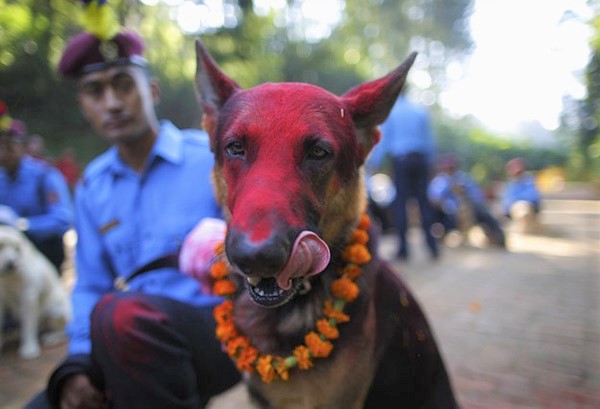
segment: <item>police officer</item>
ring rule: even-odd
[[[413,102],[406,97],[406,89],[398,98],[387,119],[381,126],[381,140],[375,147],[367,164],[371,170],[378,168],[386,155],[391,157],[396,194],[395,209],[395,222],[398,235],[398,244],[397,257],[402,260],[410,259],[409,243],[407,235],[410,224],[407,207],[409,199],[413,198],[419,206],[420,223],[431,258],[436,260],[439,256],[439,248],[438,243],[432,232],[432,228],[434,220],[434,211],[427,197],[427,187],[431,177],[433,163],[436,152],[436,143],[429,112],[426,108]]]
[[[81,111],[96,132],[111,143],[111,147],[88,165],[75,192],[77,242],[76,255],[77,280],[72,295],[74,318],[69,328],[70,340],[67,359],[51,374],[47,390],[47,398],[52,407],[179,408],[200,408],[213,396],[238,382],[240,375],[215,338],[212,308],[220,299],[202,293],[198,281],[181,273],[173,256],[186,236],[202,218],[220,216],[210,182],[213,158],[209,150],[207,136],[203,131],[178,129],[170,121],[158,121],[154,108],[159,100],[159,85],[149,74],[143,55],[144,43],[133,31],[120,31],[108,38],[85,32],[72,38],[63,53],[58,70],[62,76],[75,82]],[[44,396],[38,396],[28,407],[45,407]]]
[[[28,130],[23,122],[9,117],[5,103],[0,103],[0,113],[2,117],[0,131],[0,204],[3,208],[2,215],[2,223],[12,225],[21,230],[56,267],[59,272],[65,257],[63,241],[63,235],[71,227],[74,217],[70,193],[65,180],[61,173],[49,164],[35,159],[25,154],[25,146]]]

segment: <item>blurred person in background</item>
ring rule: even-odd
[[[459,169],[459,158],[455,153],[440,155],[437,161],[437,173],[428,186],[428,196],[435,209],[435,221],[441,229],[439,235],[443,237],[453,231],[458,231],[465,239],[473,225],[481,226],[490,244],[505,248],[505,235],[499,222],[490,212],[482,189],[469,174]]]
[[[419,210],[420,222],[431,259],[437,259],[439,255],[439,249],[437,241],[432,232],[433,218],[433,210],[427,198],[427,187],[432,174],[432,167],[436,151],[436,145],[429,112],[426,108],[411,101],[406,97],[406,89],[398,98],[387,119],[381,126],[381,140],[375,147],[366,166],[371,174],[379,168],[386,155],[391,157],[396,195],[396,199],[394,204],[395,224],[399,242],[396,255],[399,259],[406,260],[410,257],[410,252],[407,234],[410,226],[407,205],[410,199],[416,200]]]
[[[220,218],[221,214],[213,194],[210,178],[214,162],[206,132],[198,130],[181,130],[169,121],[157,120],[156,109],[160,96],[159,83],[151,75],[143,55],[144,42],[135,32],[121,29],[115,21],[116,28],[97,33],[94,26],[86,25],[86,31],[71,38],[62,55],[58,69],[62,77],[75,82],[80,110],[95,132],[112,144],[109,149],[97,157],[85,168],[82,179],[75,191],[77,245],[75,258],[76,280],[72,294],[74,317],[68,329],[69,340],[68,355],[51,374],[46,391],[36,396],[26,408],[202,408],[212,396],[236,384],[241,379],[238,371],[214,335],[215,327],[213,308],[222,299],[203,292],[198,280],[181,272],[178,256],[181,244],[199,221]],[[109,14],[106,3],[90,2],[86,7]]]
[[[508,161],[505,166],[506,173],[509,179],[507,181],[503,192],[501,204],[504,215],[514,222],[517,231],[524,232],[536,230],[539,226],[537,216],[540,211],[541,200],[539,192],[533,175],[527,171],[527,167],[525,161],[519,156]]]
[[[26,153],[30,156],[36,159],[43,161],[48,161],[46,155],[46,151],[45,140],[42,135],[37,134],[33,134],[27,138],[26,147]]]
[[[64,178],[59,171],[47,163],[33,158],[26,154],[27,128],[22,121],[10,118],[6,105],[0,102],[0,154],[0,205],[3,209],[0,213],[1,222],[15,227],[23,232],[60,272],[65,256],[63,237],[65,233],[73,224],[74,216],[70,193]]]
[[[81,175],[81,171],[80,166],[76,158],[74,149],[69,147],[64,150],[58,157],[54,163],[57,169],[62,173],[66,180],[71,191],[74,191],[76,185]]]

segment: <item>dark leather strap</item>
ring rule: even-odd
[[[149,271],[165,268],[179,268],[179,254],[177,253],[175,254],[169,254],[154,260],[143,266],[138,269],[125,280],[129,282],[136,277]]]

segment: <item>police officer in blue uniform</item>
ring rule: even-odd
[[[0,127],[0,206],[2,206],[2,223],[11,225],[21,230],[54,265],[59,272],[65,257],[63,241],[63,235],[72,225],[74,216],[70,192],[63,176],[57,169],[46,163],[35,159],[25,154],[25,145],[27,134],[26,126],[23,122],[9,117],[5,104],[1,102],[0,113],[4,125]]]
[[[404,260],[409,259],[410,255],[409,243],[407,239],[409,225],[407,206],[409,199],[413,198],[418,203],[421,226],[430,255],[432,259],[437,259],[439,255],[439,248],[438,243],[432,232],[432,227],[434,220],[434,211],[427,197],[427,187],[430,180],[436,153],[436,142],[432,127],[430,115],[427,109],[409,100],[406,96],[406,89],[398,98],[387,119],[381,126],[381,141],[374,147],[367,165],[370,170],[378,168],[386,155],[391,157],[394,184],[396,189],[395,214],[395,223],[398,235],[398,243],[397,258]]]
[[[76,283],[73,290],[74,319],[69,328],[70,340],[67,359],[51,374],[46,396],[38,396],[28,407],[34,407],[97,408],[201,408],[215,395],[239,382],[239,373],[214,336],[213,306],[220,301],[217,297],[203,294],[197,281],[179,271],[174,255],[185,237],[203,217],[221,217],[212,192],[210,180],[213,158],[209,150],[207,136],[203,131],[178,129],[169,121],[158,122],[154,109],[159,99],[159,85],[149,74],[143,57],[143,41],[132,31],[121,31],[105,41],[87,32],[75,36],[67,45],[59,65],[59,74],[76,82],[80,109],[95,131],[111,143],[112,147],[89,164],[75,193],[77,242],[76,255]]]

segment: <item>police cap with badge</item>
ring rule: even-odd
[[[106,69],[113,66],[134,65],[146,68],[146,61],[142,56],[144,49],[144,44],[142,40],[135,32],[128,30],[121,31],[113,11],[106,3],[106,0],[83,0],[84,6],[82,17],[82,25],[85,31],[71,38],[65,48],[58,66],[58,73],[65,78],[76,78],[89,73]]]

